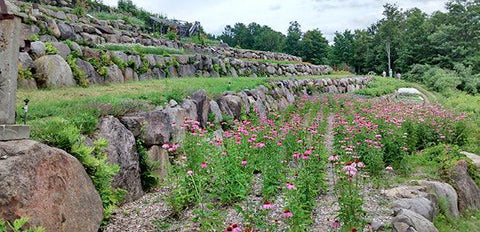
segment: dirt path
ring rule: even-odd
[[[329,231],[331,228],[331,223],[335,220],[336,212],[339,207],[337,203],[337,198],[334,193],[335,193],[334,187],[335,185],[334,180],[334,176],[330,165],[327,169],[327,177],[326,181],[327,185],[327,192],[318,197],[317,202],[318,204],[316,208],[314,209],[312,214],[314,222],[312,226],[312,231]],[[333,155],[334,151],[333,144],[334,146],[334,138],[333,131],[335,115],[332,113],[330,113],[327,120],[328,124],[327,131],[325,137],[324,143],[326,150],[328,156]]]

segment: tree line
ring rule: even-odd
[[[276,31],[269,27],[253,23],[246,25],[242,23],[237,23],[233,26],[226,26],[224,32],[217,38],[233,47],[279,52],[283,52],[302,57],[305,61],[317,64],[327,64],[361,74],[367,73],[371,71],[378,73],[388,70],[387,48],[390,47],[391,67],[394,71],[403,73],[408,72],[417,64],[431,65],[445,69],[453,70],[460,65],[474,73],[480,73],[480,0],[452,0],[446,3],[446,12],[435,12],[429,15],[416,8],[405,10],[401,9],[396,5],[388,4],[384,5],[383,18],[365,29],[350,31],[336,32],[333,45],[329,45],[321,31],[317,29],[302,32],[300,24],[296,21],[291,22],[286,35]]]

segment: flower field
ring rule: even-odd
[[[464,130],[465,115],[452,113],[437,105],[424,105],[408,102],[387,102],[371,100],[361,100],[341,95],[323,95],[318,97],[307,96],[297,100],[297,104],[280,113],[271,113],[269,118],[255,118],[215,126],[211,123],[205,130],[195,121],[187,121],[185,125],[188,134],[182,144],[165,144],[164,148],[176,157],[169,183],[172,189],[166,200],[172,211],[169,217],[187,221],[181,228],[186,231],[312,231],[320,216],[316,211],[318,207],[323,207],[321,195],[331,195],[335,201],[329,203],[336,205],[333,218],[324,220],[330,231],[370,231],[372,223],[364,204],[364,194],[370,180],[374,178],[388,179],[395,175],[404,175],[409,172],[407,160],[419,150],[442,143],[462,145],[465,141]],[[221,126],[225,132],[221,135],[216,131]]]

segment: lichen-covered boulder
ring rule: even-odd
[[[416,231],[421,232],[438,232],[438,231],[432,222],[428,220],[421,215],[407,209],[400,209],[395,211],[394,216],[395,216],[392,220],[392,232],[412,232]]]
[[[82,231],[97,232],[103,219],[102,201],[92,182],[79,161],[64,151],[30,140],[18,140],[20,141],[0,142],[0,198],[0,218],[7,220],[12,220],[23,217],[28,217],[30,225],[43,227],[48,231]]]
[[[37,75],[37,83],[42,87],[52,86],[55,87],[61,87],[74,86],[76,83],[73,77],[71,69],[67,62],[59,55],[47,55],[35,60],[34,64]]]
[[[119,165],[120,170],[114,178],[112,185],[113,187],[125,189],[129,192],[125,197],[126,202],[132,201],[140,198],[143,194],[141,183],[140,175],[139,156],[136,149],[136,141],[133,134],[116,118],[112,116],[102,118],[98,126],[97,138],[106,138],[108,142],[107,155],[107,161],[112,164]]]
[[[451,183],[454,187],[458,195],[458,207],[460,212],[464,212],[470,209],[472,211],[480,209],[480,190],[471,177],[468,172],[468,163],[462,159],[461,161],[457,162],[455,166],[451,169],[449,175],[450,175]]]
[[[46,53],[46,48],[44,43],[40,41],[36,41],[31,43],[31,47],[29,52],[31,56],[34,60],[39,58],[45,55]]]

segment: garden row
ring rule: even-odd
[[[408,101],[369,101],[346,98],[337,99],[335,121],[335,139],[336,155],[329,160],[335,164],[335,172],[339,180],[337,184],[339,203],[340,207],[338,220],[343,229],[362,228],[372,226],[371,221],[367,221],[364,215],[363,196],[361,192],[365,187],[365,178],[380,179],[386,186],[391,185],[395,175],[418,179],[415,186],[397,186],[384,192],[391,202],[391,206],[394,210],[391,226],[395,231],[402,231],[408,228],[424,231],[437,231],[433,223],[436,216],[445,217],[452,222],[461,216],[480,209],[479,187],[480,183],[479,172],[469,159],[458,151],[458,146],[466,145],[468,134],[466,114],[452,112],[438,105],[421,104]],[[434,175],[427,176],[418,170],[421,165],[434,170]]]

